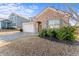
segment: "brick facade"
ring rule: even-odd
[[[70,15],[69,17],[69,14],[62,11],[57,10],[52,8],[46,8],[45,10],[36,16],[34,21],[35,23],[36,30],[38,30],[38,24],[36,23],[41,22],[42,29],[45,28],[47,28],[47,21],[50,20],[57,19],[61,20],[60,28],[61,27],[65,25],[68,25]]]

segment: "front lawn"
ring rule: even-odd
[[[53,55],[58,56],[63,55],[61,56],[66,55],[79,55],[79,45],[72,45],[58,42],[54,41],[47,40],[39,37],[31,36],[32,37],[28,36],[30,37],[24,37],[13,41],[9,44],[0,48],[0,55],[7,56],[28,56],[26,55],[31,56],[55,56]]]

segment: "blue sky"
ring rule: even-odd
[[[36,15],[41,12],[44,8],[49,7],[55,8],[60,10],[67,11],[68,13],[68,9],[66,5],[67,4],[61,3],[50,3],[52,4],[48,3],[50,4],[46,3],[0,3],[0,17],[5,17],[6,18],[12,13],[14,13],[22,15],[26,17],[31,17]],[[79,4],[68,4],[78,13],[79,13]]]

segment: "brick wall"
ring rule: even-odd
[[[44,12],[36,16],[35,21],[36,24],[38,21],[42,22],[42,28],[46,28],[47,26],[47,21],[53,19],[51,20],[56,19],[58,19],[64,22],[61,24],[60,23],[61,27],[67,24],[68,24],[69,18],[69,16],[65,15],[65,12],[64,14],[57,11],[51,10],[52,9],[48,9],[44,11],[42,11]],[[37,27],[37,23],[35,26]]]

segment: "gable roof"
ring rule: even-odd
[[[19,14],[13,13],[9,14],[12,15],[18,16],[25,19],[29,19],[29,18]]]
[[[47,8],[46,8],[41,12],[38,14],[36,14],[38,15],[34,17],[36,18],[38,17],[48,10],[51,10],[59,13],[64,15],[68,17],[70,16],[70,13],[65,12],[54,8],[49,7]]]

